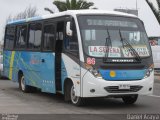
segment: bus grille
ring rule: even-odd
[[[130,89],[119,89],[119,87],[117,86],[108,86],[104,88],[107,92],[112,93],[123,93],[132,92],[136,92],[142,89],[143,86],[142,86],[136,85],[138,86],[130,86]]]

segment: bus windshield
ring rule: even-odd
[[[82,16],[78,16],[78,18],[80,29],[83,46],[84,52],[86,54],[89,56],[96,57],[105,57],[107,52],[107,57],[110,58],[131,58],[135,57],[135,51],[138,56],[142,58],[150,56],[151,52],[146,33],[142,23],[139,19],[126,17],[111,16],[99,15],[80,15]],[[124,45],[123,41],[126,41],[131,47]],[[108,41],[109,38],[109,43]]]

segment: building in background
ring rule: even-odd
[[[114,9],[114,11],[125,12],[123,13],[133,14],[137,16],[138,16],[138,9],[126,9],[121,8],[117,9]]]

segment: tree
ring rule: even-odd
[[[84,0],[77,0],[79,1],[75,0],[68,0],[64,1],[56,0],[52,3],[55,5],[56,5],[56,6],[59,10],[60,12],[68,10],[72,10],[85,9],[89,9],[89,8],[94,6],[94,3],[92,2],[88,2]],[[45,10],[50,12],[51,13],[55,13],[53,11],[48,8],[45,8]],[[97,8],[92,8],[95,9]]]
[[[34,7],[28,6],[30,7],[27,7],[24,11],[19,13],[16,15],[12,17],[11,15],[7,18],[6,22],[12,21],[16,20],[29,18],[37,16],[39,16],[37,13],[37,9],[38,8]]]
[[[23,12],[21,12],[14,16],[9,15],[7,19],[6,20],[6,24],[9,22],[16,20],[29,18],[32,17],[39,16],[37,13],[37,8],[36,7],[32,7],[31,6],[27,7]],[[4,25],[3,34],[5,31],[5,27]],[[3,37],[2,39],[4,39]]]
[[[157,10],[154,5],[153,6],[153,2],[152,4],[149,0],[146,0],[147,3],[151,9],[155,16],[159,24],[160,24],[160,0],[156,0],[158,8]]]

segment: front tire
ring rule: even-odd
[[[128,96],[123,96],[122,99],[125,104],[133,104],[137,101],[138,97],[138,95],[132,95]]]
[[[65,94],[69,94],[65,96],[68,96],[73,105],[78,106],[82,106],[86,103],[85,102],[84,98],[76,96],[75,91],[75,89],[73,83],[69,82],[66,86],[66,90]]]

